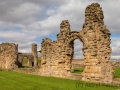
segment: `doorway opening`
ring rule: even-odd
[[[74,48],[74,52],[72,62],[72,68],[74,71],[72,72],[80,74],[83,72],[84,68],[84,58],[82,48],[83,48],[83,44],[79,39],[75,39],[74,42],[74,46],[73,44]]]

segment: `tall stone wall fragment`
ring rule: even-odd
[[[3,43],[1,44],[0,45],[0,68],[5,68],[9,70],[11,70],[17,68],[17,59],[18,49],[18,45],[13,43]]]
[[[113,78],[113,67],[111,63],[109,62],[110,58],[111,49],[110,45],[111,41],[110,36],[110,32],[106,27],[103,20],[104,18],[102,9],[98,3],[94,3],[88,6],[87,7],[85,11],[85,23],[83,25],[83,30],[82,30],[85,42],[84,40],[84,43],[83,48],[85,60],[85,69],[83,73],[83,80],[94,81],[99,81],[107,83],[111,83]]]

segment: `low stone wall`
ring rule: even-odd
[[[114,68],[120,68],[120,61],[111,60],[111,61],[114,65]]]
[[[77,68],[84,67],[84,59],[74,59],[73,58],[72,63],[73,68]],[[110,63],[111,61],[114,66],[114,68],[120,68],[120,61],[118,61],[110,60]]]
[[[119,62],[117,61],[114,67],[119,68],[120,68],[120,60]]]
[[[77,68],[84,67],[84,60],[82,59],[73,59],[72,62],[72,66],[73,68]]]

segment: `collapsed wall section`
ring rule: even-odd
[[[0,44],[0,68],[13,69],[17,68],[17,64],[16,66],[17,62],[17,58],[18,50],[18,45],[13,43],[4,43]]]

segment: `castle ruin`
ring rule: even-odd
[[[37,57],[38,59],[37,52],[37,44],[33,43],[32,46],[32,53],[19,53],[18,50],[18,45],[13,43],[4,43],[0,44],[0,68],[5,68],[9,70],[15,69],[16,68],[24,66],[22,64],[24,56],[25,57],[29,58],[28,59],[28,64],[29,62],[28,66],[32,66],[37,67]]]
[[[82,50],[84,54],[85,69],[84,70],[82,74],[83,75],[82,80],[88,81],[103,82],[107,83],[111,83],[113,78],[113,74],[114,70],[113,69],[113,65],[109,62],[110,58],[111,49],[110,45],[111,41],[110,36],[110,32],[106,27],[104,24],[104,20],[103,22],[104,17],[102,9],[98,3],[94,3],[92,4],[87,6],[85,12],[85,22],[83,25],[83,29],[79,31],[71,31],[70,29],[70,25],[67,19],[61,22],[60,27],[60,32],[57,36],[57,40],[52,42],[53,41],[48,38],[43,39],[42,43],[41,44],[41,63],[40,74],[42,75],[60,77],[70,77],[73,70],[72,71],[72,67],[71,63],[73,58],[74,52],[74,41],[75,39],[79,39],[83,44],[83,46]]]
[[[92,4],[87,6],[85,12],[85,21],[83,25],[82,30],[76,31],[71,31],[69,21],[67,20],[62,21],[60,25],[60,32],[57,36],[57,40],[56,41],[52,41],[52,40],[48,38],[44,38],[42,41],[41,46],[41,63],[40,68],[38,72],[38,74],[45,76],[51,76],[67,78],[71,77],[72,75],[73,70],[72,63],[74,52],[74,41],[75,39],[79,39],[83,44],[83,48],[82,49],[84,56],[84,66],[85,68],[82,74],[82,80],[86,81],[101,82],[108,83],[112,83],[114,70],[113,65],[110,61],[111,48],[110,45],[111,41],[110,36],[110,32],[107,28],[103,21],[104,17],[102,9],[98,3],[94,3]],[[34,61],[34,67],[37,67],[37,44],[32,44],[32,53],[18,53],[18,46],[17,44],[9,43],[4,43],[0,44],[0,67],[3,68],[10,69],[14,69],[18,67],[18,66],[22,66],[22,61],[25,56],[29,59],[29,63],[31,66]]]

